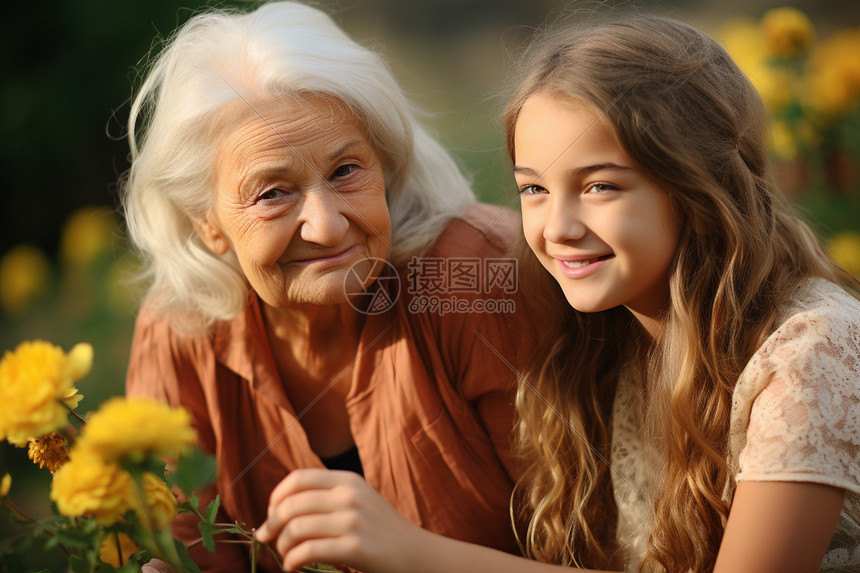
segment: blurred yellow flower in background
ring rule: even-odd
[[[791,102],[794,79],[788,70],[772,66],[770,62],[770,55],[765,46],[764,34],[760,26],[748,19],[733,19],[723,25],[718,35],[725,48],[759,93],[771,112],[780,112]]]
[[[795,58],[804,54],[812,43],[814,39],[814,29],[812,23],[804,13],[794,8],[788,7],[781,7],[768,10],[762,18],[761,23],[765,45],[769,54],[779,58]]]
[[[12,478],[10,474],[7,471],[0,480],[0,500],[6,497],[10,491]]]
[[[7,351],[0,362],[0,440],[5,439],[14,444],[22,446],[30,439],[65,427],[68,423],[67,412],[76,407],[82,397],[73,384],[91,371],[93,360],[93,350],[91,345],[84,343],[76,344],[67,355],[61,348],[47,342],[38,341],[22,342],[14,351]]]
[[[196,438],[190,424],[190,417],[186,410],[169,406],[148,398],[129,398],[117,397],[105,401],[96,412],[90,416],[76,447],[85,448],[95,452],[107,461],[118,461],[126,458],[138,463],[151,454],[158,456],[177,456],[194,443]]]
[[[860,233],[849,231],[838,234],[828,242],[828,253],[834,261],[854,275],[860,278]]]
[[[805,76],[804,97],[806,106],[812,110],[831,118],[856,106],[860,100],[860,27],[843,30],[820,42],[814,47],[810,55]]]
[[[789,161],[795,158],[798,154],[798,142],[790,126],[784,121],[774,121],[771,126],[771,148],[772,152],[777,159],[781,161]]]
[[[35,463],[39,464],[40,468],[46,467],[52,473],[56,472],[68,459],[67,444],[67,440],[60,434],[56,432],[51,432],[40,437],[29,439],[28,457]]]
[[[63,515],[73,517],[92,515],[100,525],[110,525],[114,523],[128,511],[135,507],[135,488],[131,475],[117,464],[106,462],[95,454],[73,448],[69,460],[54,475],[51,485],[50,498],[56,503],[58,511]]]
[[[18,314],[25,310],[48,291],[50,275],[50,264],[46,255],[37,247],[30,245],[20,245],[10,250],[0,261],[0,305],[7,314]]]
[[[128,562],[129,557],[134,553],[140,550],[140,547],[126,534],[119,532],[113,532],[106,535],[102,540],[99,549],[99,560],[118,569]]]
[[[73,267],[84,267],[111,252],[118,227],[116,216],[110,211],[101,207],[84,207],[74,212],[66,221],[61,234],[60,245],[60,256],[63,263]]]

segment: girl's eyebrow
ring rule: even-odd
[[[571,170],[574,175],[580,176],[587,175],[596,171],[609,170],[617,170],[628,171],[634,168],[610,162],[606,163],[603,163],[579,167]],[[515,166],[513,170],[514,174],[519,174],[538,178],[543,175],[543,171],[539,173],[529,167],[521,166]]]

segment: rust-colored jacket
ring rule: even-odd
[[[516,553],[509,509],[510,494],[518,472],[511,448],[516,368],[522,366],[523,348],[531,341],[523,297],[499,275],[485,274],[488,262],[503,269],[520,221],[515,214],[481,204],[451,222],[424,259],[438,262],[402,268],[398,303],[389,311],[368,317],[356,352],[357,362],[346,403],[351,429],[367,481],[407,519],[439,534]],[[225,519],[257,528],[265,519],[269,493],[292,469],[324,466],[312,449],[280,380],[267,338],[257,297],[253,297],[243,312],[232,321],[218,323],[204,337],[183,337],[171,329],[166,318],[143,309],[137,321],[127,382],[127,394],[151,396],[189,409],[201,446],[216,456],[219,471],[215,490],[220,496]],[[197,547],[190,553],[205,571],[247,571],[247,554],[233,544],[220,544],[214,556]],[[445,313],[424,304],[433,299],[417,300],[419,294],[469,303],[471,312]],[[175,534],[186,541],[200,537],[193,519],[177,519]],[[474,291],[471,273],[480,268],[479,292]],[[498,307],[498,300],[508,300],[516,309]]]

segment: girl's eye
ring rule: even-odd
[[[345,164],[336,168],[332,174],[332,178],[342,178],[347,176],[354,172],[359,166],[355,164]]]
[[[586,192],[600,193],[604,193],[612,191],[616,191],[619,189],[612,185],[605,183],[598,182],[589,184],[586,188]]]
[[[528,184],[526,185],[519,186],[519,195],[523,196],[526,195],[534,195],[543,193],[547,193],[545,189],[537,185],[533,184]]]

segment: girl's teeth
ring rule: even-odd
[[[575,269],[580,268],[586,266],[593,261],[587,260],[585,261],[562,261],[564,265],[570,268]]]

